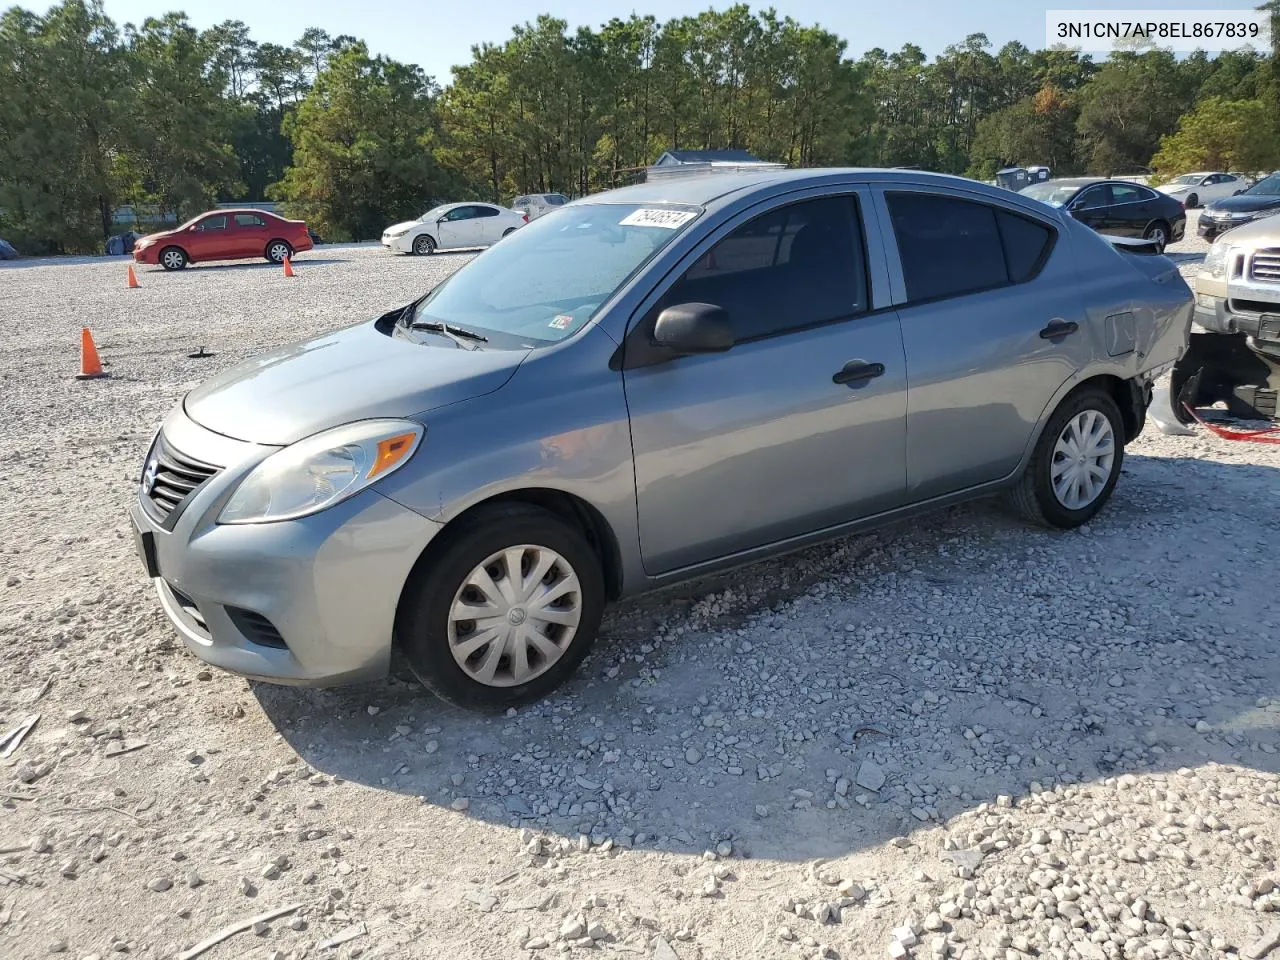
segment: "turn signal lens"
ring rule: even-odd
[[[413,432],[408,432],[397,436],[381,440],[377,444],[374,460],[367,474],[367,479],[372,479],[393,468],[414,449],[418,434]]]

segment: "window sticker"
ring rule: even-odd
[[[675,230],[694,218],[696,214],[692,212],[684,211],[642,208],[634,211],[620,221],[620,225],[655,227]]]
[[[556,315],[550,322],[549,326],[554,329],[564,330],[569,328],[574,318],[570,315]]]

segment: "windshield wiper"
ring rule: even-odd
[[[483,335],[458,326],[439,321],[431,321],[417,320],[409,324],[410,329],[417,330],[424,330],[442,334],[452,339],[460,345],[464,345],[465,341],[487,343],[489,338]]]

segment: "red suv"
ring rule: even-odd
[[[225,209],[202,214],[175,229],[146,235],[136,242],[133,251],[134,261],[141,264],[158,264],[167,270],[180,270],[190,262],[264,257],[271,262],[280,263],[298,252],[312,249],[313,241],[304,221],[285,219],[264,211],[252,209]]]

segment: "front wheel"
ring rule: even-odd
[[[1169,228],[1162,221],[1151,224],[1144,233],[1144,239],[1154,242],[1160,252],[1164,251],[1167,245],[1169,236]]]
[[[436,248],[435,240],[430,235],[422,235],[415,238],[412,245],[412,250],[415,255],[423,256],[432,254]]]
[[[183,269],[188,264],[188,258],[184,251],[178,247],[168,247],[161,251],[159,258],[160,265],[167,271],[175,271]]]
[[[427,551],[406,584],[397,619],[397,638],[413,672],[429,690],[448,702],[469,709],[498,709],[544,696],[568,677],[586,655],[598,631],[606,596],[599,558],[579,529],[547,511],[520,504],[497,506],[462,521],[439,548]]]
[[[293,258],[293,250],[291,246],[288,242],[281,240],[273,240],[268,244],[265,252],[265,256],[268,261],[277,264],[281,264],[287,259]]]
[[[1193,193],[1187,197],[1185,204],[1186,209],[1194,209],[1199,206],[1199,199],[1197,194]]]
[[[1068,396],[1047,422],[1024,474],[1010,493],[1011,503],[1025,519],[1046,526],[1070,530],[1088,522],[1109,499],[1118,480],[1123,462],[1123,421],[1114,399],[1100,387],[1090,387]]]

